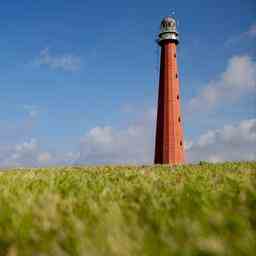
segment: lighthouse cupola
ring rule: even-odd
[[[159,42],[160,46],[163,41],[168,41],[175,42],[175,44],[177,44],[179,43],[179,39],[178,35],[179,35],[177,31],[176,23],[175,19],[169,16],[168,16],[164,18],[161,23],[160,32],[158,38],[158,44]]]

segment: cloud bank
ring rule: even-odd
[[[100,164],[112,163],[115,164],[152,164],[154,151],[154,129],[146,123],[145,124],[130,126],[121,130],[116,130],[111,127],[96,127],[90,130],[85,136],[81,142],[79,163]],[[188,162],[197,162],[202,160],[211,162],[247,160],[249,161],[256,160],[256,118],[242,121],[235,126],[227,125],[220,129],[207,131],[194,141],[186,141],[186,157]]]
[[[154,119],[145,118],[142,122],[129,125],[125,128],[119,129],[107,126],[97,126],[88,131],[81,139],[78,152],[70,152],[63,154],[58,154],[44,150],[42,148],[36,139],[31,138],[21,143],[11,146],[0,147],[0,167],[7,167],[42,166],[54,165],[79,164],[152,164],[154,152]],[[219,129],[213,130],[209,130],[194,140],[185,142],[187,162],[197,162],[202,160],[212,162],[249,160],[248,161],[256,160],[256,119],[243,120],[236,125],[226,125]]]
[[[51,159],[51,157],[50,153],[46,152],[41,152],[39,146],[38,141],[33,138],[28,139],[28,140],[18,144],[12,145],[11,145],[6,148],[6,146],[2,148],[1,153],[0,161],[1,167],[7,167],[28,166],[32,166],[43,165]]]
[[[222,129],[210,130],[203,134],[195,141],[190,142],[187,148],[187,156],[189,162],[197,162],[201,160],[213,162],[247,160],[249,161],[256,160],[256,119],[251,119],[247,120],[244,120],[235,126],[229,125],[225,125]]]

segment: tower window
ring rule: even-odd
[[[184,145],[183,144],[181,140],[180,142],[180,146]]]
[[[174,55],[175,59],[176,57],[176,52]]]
[[[178,73],[176,73],[176,78],[178,78]]]
[[[178,122],[181,122],[181,118],[179,116],[178,118]]]
[[[177,94],[177,100],[181,99],[180,98],[179,94],[178,96]]]

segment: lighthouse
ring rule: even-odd
[[[169,16],[163,19],[161,23],[160,31],[157,42],[161,48],[160,74],[159,81],[158,104],[156,129],[155,154],[154,163],[157,164],[173,164],[171,165],[183,164],[185,160],[184,153],[184,143],[182,119],[181,113],[180,98],[179,77],[177,61],[177,46],[179,43],[179,36],[176,25],[175,19]]]

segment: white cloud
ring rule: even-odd
[[[251,57],[247,56],[235,56],[229,60],[228,66],[226,71],[222,74],[221,81],[223,87],[226,87],[226,89],[235,90],[240,90],[238,89],[245,90],[256,89],[256,64],[252,59]]]
[[[247,93],[256,92],[256,64],[251,57],[247,56],[235,56],[229,60],[226,70],[220,75],[219,79],[213,80],[207,84],[199,95],[191,99],[186,106],[186,112],[192,112],[203,109],[206,110],[215,106],[222,101],[226,102],[230,100],[238,100],[239,98]]]
[[[28,140],[23,142],[9,147],[9,151],[5,152],[6,153],[4,158],[3,158],[1,162],[1,166],[17,166],[30,165],[34,165],[35,163],[36,156],[38,151],[38,143],[36,139],[32,138]]]
[[[39,63],[39,65],[45,65],[51,68],[52,69],[58,69],[66,71],[74,71],[79,70],[81,65],[81,61],[79,57],[71,55],[72,54],[56,55],[52,55],[47,47],[40,52],[39,60],[38,58],[37,63]]]
[[[239,160],[256,160],[256,119],[242,120],[238,125],[227,125],[220,129],[214,130],[210,130],[199,137],[198,140],[190,144],[191,145],[188,149],[187,153],[189,162],[204,160],[212,162],[226,161]]]
[[[212,144],[215,142],[215,132],[211,131],[206,132],[205,134],[201,135],[198,141],[198,145],[201,147],[203,147],[207,145]]]
[[[28,166],[32,167],[37,166],[42,166],[49,165],[54,163],[54,160],[50,152],[42,151],[40,146],[38,142],[35,138],[29,138],[27,140],[17,144],[4,147],[4,146],[0,148],[1,153],[0,160],[0,166],[1,168],[8,167],[23,167]]]
[[[112,163],[119,164],[152,163],[154,149],[153,148],[154,144],[153,113],[150,111],[145,113],[140,121],[132,124],[125,128],[117,129],[107,126],[102,127],[98,126],[90,130],[82,139],[80,145],[80,155],[78,161],[79,163],[98,164]]]
[[[29,142],[24,142],[20,144],[17,144],[15,147],[15,151],[18,153],[22,153],[33,152],[37,147],[37,141],[33,138],[28,141]]]

